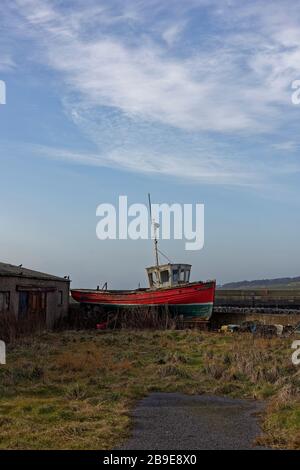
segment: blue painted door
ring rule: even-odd
[[[28,313],[28,307],[29,293],[27,292],[19,292],[19,316],[22,318],[26,317]]]

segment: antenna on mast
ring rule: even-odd
[[[151,226],[153,226],[154,238],[154,248],[155,260],[157,268],[159,269],[159,254],[158,256],[159,250],[158,251],[157,229],[159,228],[159,224],[154,221],[156,220],[152,219],[152,214],[151,197],[149,192],[148,194],[149,210],[150,214],[150,218]]]

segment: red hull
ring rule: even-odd
[[[201,304],[213,304],[215,295],[215,281],[209,281],[207,282],[196,282],[170,288],[162,288],[154,290],[148,289],[140,289],[132,291],[121,291],[89,290],[79,289],[71,290],[72,297],[77,301],[81,303],[89,303],[105,305],[118,305],[122,306],[131,305],[178,305]]]

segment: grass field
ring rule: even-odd
[[[266,400],[266,410],[261,417],[263,433],[258,439],[258,444],[280,448],[300,449],[300,368],[291,364],[291,339],[256,339],[246,334],[225,335],[195,331],[121,331],[115,332],[79,331],[71,332],[48,333],[21,341],[9,349],[6,366],[0,366],[0,449],[111,449],[128,436],[131,424],[130,413],[136,401],[152,391],[178,391],[190,394],[201,394],[205,393]]]

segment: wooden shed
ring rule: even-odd
[[[15,319],[19,322],[32,322],[48,328],[52,328],[57,320],[67,316],[69,304],[69,294],[70,280],[66,277],[60,277],[25,268],[22,266],[16,266],[0,262],[0,316]]]

